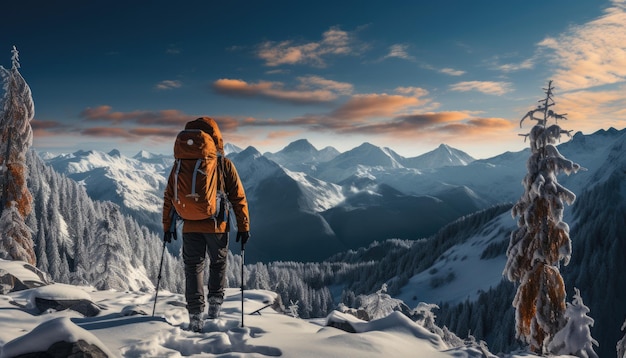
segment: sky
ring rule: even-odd
[[[35,108],[33,149],[61,153],[92,149],[106,151],[117,149],[129,156],[142,150],[171,155],[175,136],[187,121],[206,115],[218,121],[226,142],[245,148],[252,145],[262,152],[276,152],[293,141],[304,138],[320,149],[331,145],[343,153],[365,142],[390,148],[407,158],[423,154],[443,143],[462,150],[477,158],[486,158],[508,151],[517,151],[529,146],[519,134],[527,134],[533,123],[519,120],[537,105],[549,80],[555,81],[555,112],[568,115],[558,123],[565,129],[588,134],[601,129],[626,127],[626,4],[625,0],[599,1],[488,1],[484,0],[408,1],[230,1],[69,1],[49,2],[26,0],[4,4],[0,24],[0,65],[10,68],[12,45],[19,51],[20,72],[31,87]]]

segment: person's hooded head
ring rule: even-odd
[[[222,136],[218,125],[215,120],[209,117],[202,117],[192,121],[186,123],[185,129],[196,129],[201,130],[208,134],[212,137],[218,153],[224,156],[224,148]]]

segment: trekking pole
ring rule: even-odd
[[[245,245],[242,239],[241,248],[241,327],[244,327],[244,271],[245,251]]]
[[[155,297],[153,308],[152,316],[154,316],[155,312],[158,295],[159,288],[160,284],[163,263],[166,246],[166,241],[164,236],[163,241],[163,246],[158,275],[157,282]],[[177,240],[177,221],[179,217],[174,208],[172,207],[169,214],[171,221],[169,232],[176,236],[174,236],[174,240]]]
[[[160,267],[159,269],[157,282],[156,291],[153,308],[152,315],[154,317],[156,306],[158,295],[159,288],[161,277],[163,263],[165,248],[166,250],[166,242],[167,241],[163,240],[163,247],[162,254],[160,262]]]

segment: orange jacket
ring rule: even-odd
[[[223,170],[222,175],[218,175],[218,188],[221,187],[221,178],[223,177],[225,191],[234,211],[239,232],[250,231],[249,214],[248,205],[244,188],[234,165],[228,158],[222,157],[218,166],[218,170]],[[204,220],[184,220],[183,229],[183,233],[193,232],[212,233],[221,233],[229,231],[229,227],[228,222],[217,223],[214,219],[206,219]],[[222,137],[216,122],[212,119],[208,117],[202,117],[187,124],[186,129],[192,128],[201,129],[212,136],[216,145],[218,153],[223,156],[223,144]],[[162,216],[162,220],[164,232],[169,231],[172,223],[172,219],[170,213],[173,207],[172,202],[174,190],[174,170],[172,170],[169,177],[167,186],[164,193],[164,199]]]

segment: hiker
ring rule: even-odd
[[[203,315],[205,307],[204,288],[204,278],[205,258],[207,251],[209,256],[208,303],[207,318],[212,319],[218,318],[224,298],[225,275],[227,262],[229,222],[229,205],[234,210],[237,227],[236,242],[241,242],[242,249],[250,237],[248,204],[242,183],[234,165],[224,154],[222,137],[217,124],[212,118],[203,117],[187,123],[184,130],[178,135],[174,150],[176,160],[170,174],[164,196],[163,213],[164,241],[170,243],[172,238],[177,239],[176,231],[172,223],[176,221],[175,213],[183,220],[182,232],[185,279],[185,295],[190,322],[189,329],[196,332],[201,332],[204,325]],[[198,142],[202,142],[200,146],[201,155],[190,153]],[[199,206],[200,214],[191,212],[193,206]],[[215,173],[217,180],[210,180],[211,173]],[[192,194],[185,194],[193,185]],[[203,205],[201,196],[208,196]],[[216,204],[219,208],[209,208]]]

